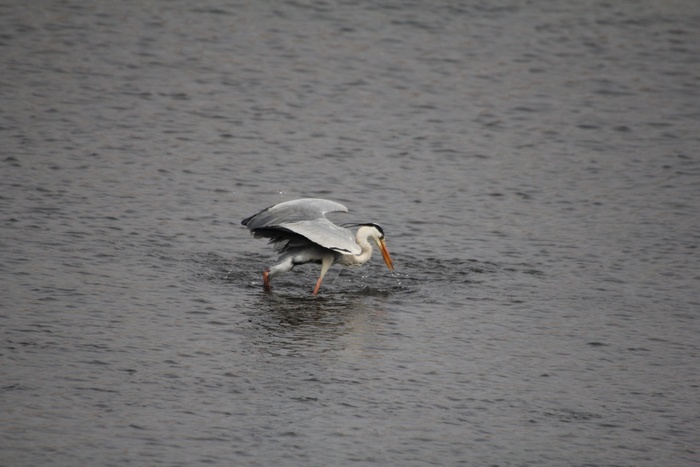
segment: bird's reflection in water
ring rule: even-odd
[[[279,293],[261,294],[256,313],[250,320],[257,332],[252,333],[254,344],[258,351],[266,354],[292,356],[317,356],[337,352],[362,352],[363,342],[375,340],[381,333],[385,316],[382,305],[386,297],[368,295],[361,291],[320,297],[293,295]]]

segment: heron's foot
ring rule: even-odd
[[[263,287],[264,291],[269,292],[270,292],[271,289],[269,277],[269,270],[265,270],[263,273]]]

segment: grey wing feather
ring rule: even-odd
[[[337,226],[323,217],[313,221],[301,221],[284,225],[284,227],[295,233],[303,236],[315,243],[322,246],[344,254],[357,254],[361,253],[361,249],[354,239],[352,233],[348,230]]]
[[[251,217],[246,218],[241,223],[257,236],[263,236],[271,239],[271,242],[287,242],[287,244],[277,249],[283,250],[290,247],[293,240],[298,240],[299,235],[320,246],[345,254],[359,254],[361,250],[350,231],[334,224],[324,217],[326,212],[347,212],[347,208],[343,205],[332,201],[320,199],[301,199],[285,202],[272,206]],[[288,235],[289,232],[296,235]]]

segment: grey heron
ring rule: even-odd
[[[331,266],[336,263],[348,267],[359,267],[368,261],[372,254],[372,246],[369,242],[370,238],[376,243],[388,268],[393,272],[393,263],[386,246],[382,228],[375,223],[354,224],[358,229],[355,235],[348,229],[334,224],[324,216],[329,212],[348,212],[347,208],[342,204],[324,199],[305,198],[283,202],[267,208],[243,220],[241,224],[248,228],[255,238],[268,238],[273,247],[279,252],[279,262],[263,272],[264,290],[270,291],[270,279],[277,275],[290,271],[297,265],[308,263],[321,263],[320,275],[313,291],[314,295],[318,294],[323,278]]]

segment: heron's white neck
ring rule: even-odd
[[[371,244],[368,239],[371,235],[371,232],[368,232],[363,226],[358,231],[356,235],[356,242],[361,248],[361,254],[353,256],[353,262],[358,265],[361,265],[369,261],[372,255],[373,249]]]
[[[373,249],[369,239],[376,236],[376,229],[368,226],[361,226],[356,233],[355,240],[361,249],[361,253],[356,255],[345,255],[339,260],[343,264],[350,267],[362,265],[369,261],[372,255]]]

